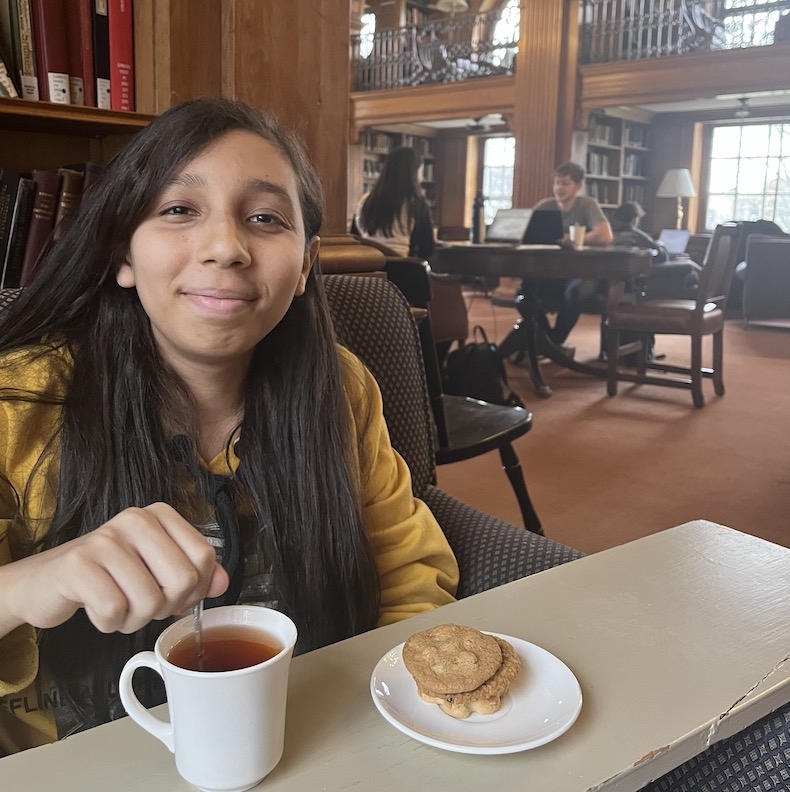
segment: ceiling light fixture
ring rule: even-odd
[[[438,10],[453,15],[457,13],[463,13],[469,10],[469,5],[467,0],[438,0],[433,7]]]
[[[734,114],[736,118],[745,118],[750,116],[751,112],[749,105],[748,107],[749,98],[744,96],[743,96],[738,99],[739,105]]]

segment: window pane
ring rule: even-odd
[[[740,161],[738,173],[738,184],[737,188],[739,193],[761,193],[764,191],[766,182],[766,159],[744,159]]]
[[[484,198],[484,210],[486,223],[490,223],[499,208],[511,208],[515,149],[515,139],[511,137],[495,137],[486,140],[484,146],[483,180],[482,187]]]
[[[719,224],[734,219],[734,196],[712,195],[709,198],[705,224],[707,229],[712,229]]]
[[[728,220],[750,220],[763,219],[772,220],[787,229],[785,216],[787,199],[775,200],[776,195],[785,196],[790,190],[790,153],[785,147],[790,146],[790,124],[750,124],[752,125],[718,127],[713,129],[712,150],[719,152],[710,161],[709,195],[706,210],[706,228],[711,229],[716,223]]]
[[[761,154],[767,150],[768,146],[769,125],[761,125],[743,126],[741,141],[741,149],[742,155],[755,154]]]
[[[724,193],[735,192],[738,180],[738,160],[717,160],[711,163],[711,170],[709,186],[710,193]]]
[[[774,222],[775,222],[786,231],[790,228],[790,194],[784,194],[777,196],[774,218]]]
[[[712,151],[712,157],[716,158],[737,157],[740,145],[741,128],[736,126],[727,126],[723,127],[716,127],[713,132]]]
[[[733,219],[751,221],[757,220],[763,217],[763,195],[739,195],[736,200],[734,215]]]

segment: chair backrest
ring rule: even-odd
[[[411,257],[389,258],[385,269],[389,280],[398,287],[410,305],[416,308],[428,308],[428,315],[420,321],[418,330],[431,411],[439,445],[443,447],[448,446],[449,440],[444,405],[442,375],[436,348],[436,339],[433,332],[431,305],[433,301],[433,282],[429,265],[424,261]]]
[[[373,246],[363,245],[354,235],[322,235],[318,258],[322,274],[358,273],[377,272],[383,269],[386,259],[385,253]]]
[[[772,236],[750,235],[746,250],[746,269],[744,273],[743,292],[743,315],[745,320],[750,321],[756,319],[780,319],[790,317],[790,238],[779,238]]]
[[[405,460],[411,472],[413,492],[419,498],[435,478],[435,464],[430,407],[418,330],[409,305],[400,290],[386,279],[341,275],[326,275],[324,280],[331,313],[339,340],[365,363],[376,379],[382,392],[384,413],[393,446]]]
[[[739,224],[732,222],[728,222],[715,227],[705,258],[700,278],[697,300],[697,310],[702,312],[706,303],[715,302],[722,309],[726,308],[726,303],[737,262],[737,244],[741,231]]]

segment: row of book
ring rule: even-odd
[[[623,156],[623,174],[627,176],[645,176],[644,168],[645,162],[644,155],[630,153]]]
[[[133,15],[132,0],[0,0],[0,96],[130,111],[135,109],[134,82]]]
[[[29,284],[34,276],[39,257],[49,237],[78,204],[84,192],[101,172],[103,166],[94,162],[85,162],[52,170],[38,169],[27,175],[7,168],[0,169],[0,288],[13,288]]]

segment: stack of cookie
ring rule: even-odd
[[[405,666],[416,681],[419,694],[425,701],[438,704],[445,713],[457,718],[465,718],[473,713],[492,714],[500,708],[502,698],[521,669],[521,661],[512,646],[501,638],[482,633],[472,628],[455,624],[444,624],[412,635],[404,645],[402,653]]]

